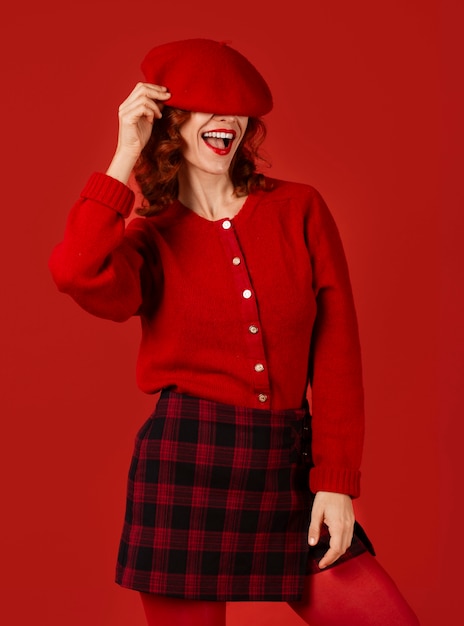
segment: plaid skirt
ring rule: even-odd
[[[308,456],[309,413],[307,409],[276,411],[232,406],[163,390],[154,412],[138,432],[129,473],[126,511],[116,570],[116,582],[124,587],[155,594],[180,598],[225,601],[293,601],[301,598],[305,574],[319,572],[317,562],[328,548],[329,535],[325,530],[316,548],[308,548],[307,533],[313,496],[308,487]],[[357,524],[351,548],[333,566],[372,548],[361,527]]]

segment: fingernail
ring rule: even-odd
[[[316,541],[314,537],[311,537],[309,541],[309,543],[312,547],[313,546],[316,544]]]

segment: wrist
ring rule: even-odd
[[[131,154],[126,152],[121,152],[117,150],[106,172],[106,174],[116,179],[125,184],[128,182],[133,169],[138,159],[138,155]]]

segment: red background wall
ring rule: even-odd
[[[458,2],[422,0],[291,1],[271,7],[268,2],[237,0],[226,5],[210,0],[161,4],[144,0],[82,0],[73,7],[57,0],[25,1],[2,10],[2,163],[3,225],[1,239],[2,334],[1,539],[1,621],[6,624],[133,626],[144,624],[137,594],[117,587],[112,580],[124,504],[125,482],[134,434],[151,409],[153,400],[136,390],[134,370],[139,333],[137,319],[121,325],[92,318],[55,290],[46,266],[52,246],[61,238],[66,214],[91,170],[105,170],[116,143],[117,107],[140,78],[139,62],[150,46],[170,40],[200,36],[230,41],[259,67],[274,91],[275,109],[268,117],[268,153],[272,161],[271,175],[313,184],[323,194],[339,224],[351,269],[363,347],[368,421],[362,498],[357,502],[357,513],[376,545],[378,555],[426,626],[458,623],[459,561],[462,556],[462,493],[460,396],[463,370],[462,213],[462,59]],[[257,626],[302,624],[285,605],[235,605],[229,607],[230,625],[249,619]]]

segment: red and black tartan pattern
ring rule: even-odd
[[[304,420],[308,418],[308,410],[275,411],[237,407],[164,391],[153,414],[137,433],[134,453],[129,472],[126,513],[117,562],[116,582],[125,587],[160,595],[193,599],[232,601],[291,601],[301,598],[305,573],[318,571],[317,561],[328,546],[328,536],[324,536],[316,549],[307,547],[307,533],[312,497],[308,487],[308,466],[302,454]],[[366,550],[365,545],[355,536],[351,549],[339,561],[344,561]]]

